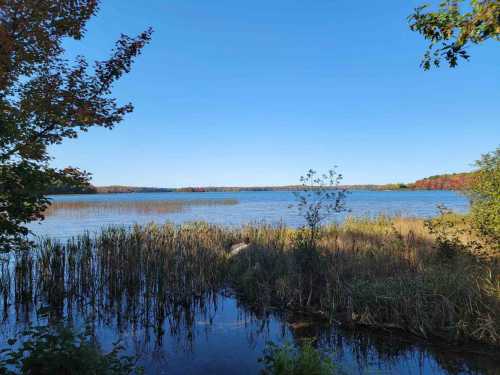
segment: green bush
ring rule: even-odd
[[[470,191],[472,203],[471,213],[473,224],[482,236],[484,236],[495,247],[497,251],[500,250],[500,147],[494,151],[484,155],[476,162],[476,166],[479,168],[473,181]]]
[[[264,357],[259,360],[265,364],[265,369],[261,372],[266,375],[324,375],[339,374],[338,370],[331,360],[331,359],[324,355],[318,350],[313,347],[311,341],[305,341],[301,348],[296,348],[287,343],[281,346],[269,342],[264,352]]]
[[[121,356],[122,346],[117,343],[113,344],[113,348],[109,353],[104,354],[92,335],[88,332],[81,333],[68,326],[62,325],[42,326],[30,328],[20,334],[17,338],[8,340],[9,348],[0,351],[0,374],[7,375],[27,374],[32,375],[51,375],[55,374],[68,375],[112,375],[137,374],[142,373],[142,369],[135,366],[136,359],[131,356]]]

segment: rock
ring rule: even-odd
[[[243,242],[242,243],[238,243],[231,246],[230,251],[230,257],[237,255],[238,253],[247,248],[251,245],[250,244]]]

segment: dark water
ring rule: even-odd
[[[148,325],[117,318],[111,314],[95,319],[95,329],[99,340],[105,350],[110,350],[114,341],[121,339],[127,349],[127,354],[137,355],[147,374],[168,374],[177,375],[194,374],[207,375],[258,374],[263,367],[259,361],[267,342],[297,344],[304,339],[315,339],[314,345],[331,357],[336,364],[347,374],[497,374],[500,367],[500,357],[480,354],[462,353],[459,348],[436,347],[388,332],[355,331],[345,329],[339,326],[309,321],[295,317],[289,317],[270,314],[255,314],[229,295],[219,294],[202,302],[177,311],[169,316],[160,324],[153,323]],[[7,339],[24,326],[23,319],[14,314],[2,323],[0,341],[4,346]],[[75,314],[73,318],[76,325],[81,319],[81,315]]]
[[[262,367],[258,360],[262,355],[267,342],[298,344],[302,338],[314,338],[317,346],[327,352],[346,374],[500,374],[500,354],[495,358],[493,354],[471,354],[471,348],[454,348],[425,344],[413,338],[388,332],[354,331],[337,326],[305,321],[296,317],[271,314],[257,314],[238,302],[236,298],[226,293],[203,297],[195,303],[171,309],[160,321],[140,321],[127,319],[112,311],[93,318],[97,335],[106,350],[118,338],[122,338],[128,353],[138,355],[148,374],[258,374]],[[32,226],[36,234],[62,238],[78,234],[85,230],[94,231],[105,225],[172,221],[176,223],[199,220],[226,225],[239,225],[255,222],[275,223],[280,221],[295,227],[303,224],[292,205],[295,199],[291,192],[243,192],[238,193],[152,193],[55,196],[54,200],[73,202],[80,201],[104,201],[155,200],[236,199],[239,204],[191,206],[179,212],[160,213],[118,212],[111,211],[95,212],[62,212],[51,216],[40,225]],[[387,192],[357,191],[349,195],[347,204],[353,216],[401,215],[427,217],[435,215],[437,205],[442,204],[458,212],[467,212],[468,200],[459,194],[443,191]],[[30,319],[36,323],[36,315],[33,310],[24,313],[11,311],[1,326],[0,340],[3,344]],[[84,314],[76,310],[71,315],[75,323],[82,322]],[[333,219],[341,221],[349,214],[343,214]]]
[[[42,224],[35,224],[30,227],[37,234],[60,238],[80,234],[83,230],[97,231],[102,225],[121,224],[129,225],[134,223],[163,222],[168,221],[179,223],[190,221],[203,221],[226,225],[238,225],[255,222],[276,223],[282,221],[293,228],[302,225],[303,221],[294,207],[289,207],[295,203],[293,192],[271,191],[258,192],[182,193],[138,193],[52,196],[53,201],[80,202],[111,202],[146,201],[172,201],[207,200],[214,201],[235,200],[239,203],[235,205],[193,205],[179,212],[161,213],[149,213],[114,211],[88,212],[77,210],[49,216]],[[457,193],[449,191],[355,191],[347,196],[347,206],[350,212],[334,216],[332,220],[342,221],[347,215],[360,216],[395,215],[430,217],[437,213],[437,205],[442,204],[457,212],[467,212],[469,205],[467,198]]]

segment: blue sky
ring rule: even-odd
[[[305,170],[312,168],[322,171],[336,164],[344,175],[345,183],[365,183],[408,182],[433,174],[468,170],[476,158],[500,145],[500,50],[495,42],[470,48],[472,59],[453,70],[446,67],[425,73],[418,66],[427,42],[408,29],[406,17],[420,1],[385,0],[358,2],[347,0],[258,0],[250,1],[212,0],[150,0],[143,2],[104,0],[98,15],[89,22],[87,35],[82,42],[67,42],[68,55],[82,54],[93,59],[105,59],[120,33],[137,34],[150,25],[155,29],[152,42],[136,62],[132,71],[116,85],[114,93],[122,102],[132,101],[136,110],[113,130],[96,129],[52,148],[55,166],[78,166],[93,173],[95,185],[120,184],[142,186],[272,185],[296,183]]]

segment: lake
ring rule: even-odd
[[[308,321],[298,317],[272,313],[256,312],[228,291],[223,291],[197,299],[187,306],[176,306],[159,322],[128,320],[105,308],[92,318],[97,336],[106,349],[118,338],[122,339],[128,353],[138,355],[148,374],[201,374],[205,375],[258,374],[262,367],[259,361],[267,342],[284,343],[296,343],[303,338],[314,338],[316,345],[330,355],[346,374],[497,374],[500,362],[489,354],[465,352],[459,348],[431,345],[414,338],[389,332],[378,332],[363,330],[348,330],[340,326]],[[131,225],[135,223],[204,221],[231,226],[238,226],[250,223],[283,223],[296,228],[304,223],[293,206],[295,200],[292,192],[267,191],[262,192],[186,193],[144,193],[53,196],[54,208],[43,223],[30,226],[35,234],[63,239],[88,231],[93,232],[106,225]],[[437,206],[441,204],[457,212],[467,212],[469,204],[465,196],[449,191],[354,191],[347,198],[348,212],[332,217],[332,221],[342,222],[348,215],[358,216],[401,215],[419,217],[431,217],[437,214]],[[11,308],[1,326],[0,341],[5,342],[28,321],[45,321],[34,310],[17,312]],[[74,322],[82,322],[82,312],[76,309],[72,311]]]
[[[138,356],[140,365],[144,367],[146,374],[193,375],[258,375],[263,366],[259,361],[268,342],[279,344],[292,344],[304,339],[313,339],[317,347],[332,358],[345,374],[418,375],[471,374],[490,375],[497,374],[500,367],[500,358],[491,354],[463,353],[460,349],[429,345],[412,338],[387,332],[375,332],[363,330],[348,330],[336,325],[326,325],[301,319],[300,317],[256,313],[229,294],[220,293],[200,300],[193,304],[175,309],[161,322],[144,322],[140,320],[128,320],[109,311],[102,311],[93,317],[93,324],[96,335],[104,350],[109,351],[116,339],[121,339],[127,353]],[[26,311],[12,312],[0,324],[0,347],[17,332],[22,330],[27,319]],[[45,324],[46,318],[36,318],[32,310],[31,322]],[[73,323],[82,323],[81,315],[73,310]]]
[[[178,223],[193,221],[203,221],[225,225],[241,225],[249,223],[268,223],[273,224],[281,222],[293,227],[297,227],[303,224],[303,220],[297,213],[296,207],[289,207],[296,202],[293,192],[285,191],[262,191],[258,192],[174,193],[134,193],[75,195],[60,195],[50,197],[54,202],[67,204],[69,208],[56,211],[40,224],[32,224],[31,228],[35,234],[61,238],[80,234],[85,230],[93,232],[106,225],[130,225],[135,223],[162,222],[168,221]],[[333,216],[331,220],[342,221],[347,215],[360,216],[399,215],[421,217],[430,217],[437,214],[437,205],[441,204],[457,212],[466,212],[469,207],[468,199],[463,195],[450,191],[354,191],[347,196],[347,206],[350,212]],[[146,203],[150,206],[164,201],[184,203],[194,203],[182,205],[168,212],[168,210],[136,210],[129,203]],[[83,208],[71,209],[78,202],[87,203]],[[130,209],[118,209],[126,203]],[[92,205],[100,207],[104,209],[91,209]],[[206,200],[208,204],[202,204]]]

